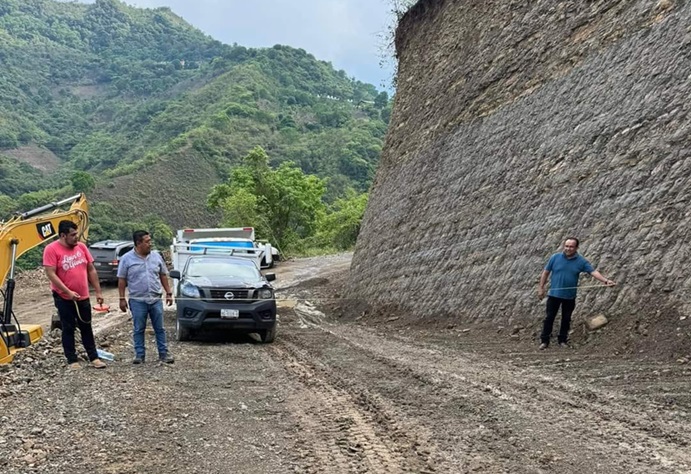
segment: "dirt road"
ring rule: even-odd
[[[205,335],[191,343],[172,343],[176,364],[130,366],[131,346],[127,321],[99,330],[99,341],[118,357],[104,372],[86,368],[71,373],[64,368],[58,341],[50,338],[22,354],[16,364],[0,368],[0,397],[6,410],[0,414],[0,468],[9,473],[169,473],[272,473],[301,472],[322,473],[471,472],[494,473],[650,473],[691,472],[691,372],[687,363],[593,355],[585,348],[537,351],[533,341],[516,340],[476,328],[433,331],[387,322],[373,324],[364,319],[346,324],[321,311],[340,295],[350,255],[285,262],[277,269],[281,328],[275,343],[265,346],[252,337]],[[170,312],[165,323],[171,332],[175,320]]]

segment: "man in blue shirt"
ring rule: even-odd
[[[151,251],[151,235],[147,232],[142,230],[133,232],[134,249],[126,253],[120,260],[118,268],[118,287],[120,300],[119,305],[122,312],[127,311],[128,302],[125,296],[125,288],[129,293],[129,306],[131,311],[133,323],[133,338],[135,353],[133,364],[142,364],[145,360],[145,330],[148,316],[150,318],[155,334],[160,362],[173,363],[174,359],[168,350],[163,321],[164,314],[162,300],[163,289],[165,289],[166,303],[172,305],[172,294],[167,276],[168,272],[166,265],[159,253]]]
[[[582,272],[587,273],[607,286],[614,286],[615,282],[604,277],[582,256],[578,253],[579,239],[572,237],[565,239],[563,252],[552,255],[541,274],[538,291],[538,296],[540,300],[545,297],[545,285],[551,273],[550,286],[546,307],[546,314],[541,335],[540,351],[546,349],[549,345],[554,321],[561,305],[562,312],[561,325],[558,337],[559,346],[567,347],[568,336],[572,313],[575,307],[575,302],[579,277]]]

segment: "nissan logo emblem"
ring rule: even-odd
[[[224,298],[228,300],[234,299],[235,296],[234,293],[230,292],[228,292],[224,294]]]

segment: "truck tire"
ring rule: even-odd
[[[273,343],[277,332],[277,324],[275,324],[271,329],[267,329],[263,330],[259,333],[261,340],[264,343]]]
[[[191,331],[187,328],[181,325],[178,319],[176,319],[176,329],[175,333],[177,342],[178,341],[186,341],[190,339],[191,335]]]

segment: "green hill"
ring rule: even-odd
[[[49,0],[0,0],[0,211],[4,215],[16,209],[25,209],[71,192],[77,187],[74,172],[88,172],[94,179],[94,187],[87,190],[94,205],[94,228],[98,234],[123,233],[127,222],[150,222],[157,219],[173,227],[218,225],[219,215],[206,210],[206,197],[213,186],[224,181],[249,150],[259,145],[268,153],[273,167],[285,161],[296,162],[304,172],[327,178],[326,203],[367,191],[378,161],[390,110],[388,96],[373,86],[356,81],[302,50],[280,45],[265,49],[251,49],[236,45],[224,45],[192,27],[167,8],[139,9],[114,0],[97,0],[94,4],[64,3]]]

